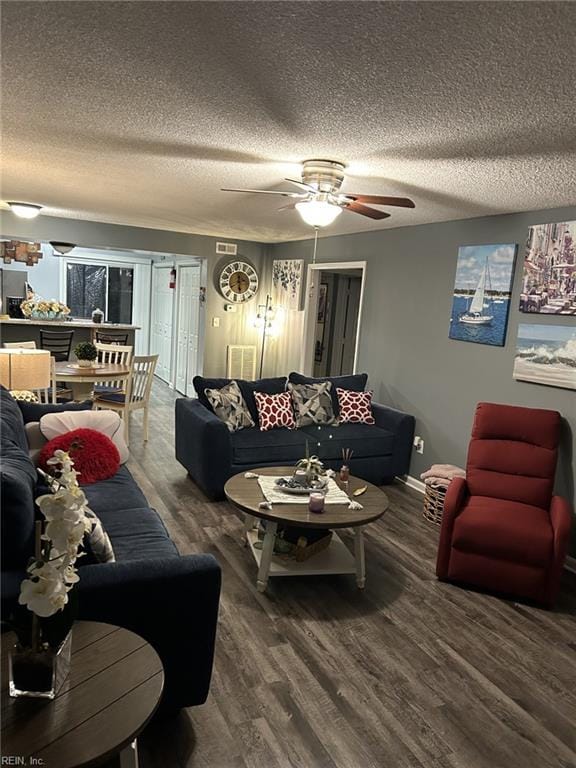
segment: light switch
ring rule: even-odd
[[[212,320],[212,326],[216,328],[220,326],[220,318],[218,317],[213,317]]]

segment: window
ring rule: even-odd
[[[68,262],[66,269],[66,302],[70,309],[73,317],[90,319],[93,311],[98,308],[104,311],[107,322],[132,324],[133,286],[133,268],[100,264],[92,264]]]

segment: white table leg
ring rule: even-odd
[[[271,561],[278,524],[268,520],[266,522],[266,531],[263,543],[262,554],[257,579],[257,588],[260,593],[266,591]]]
[[[254,529],[255,519],[253,516],[246,514],[245,516],[243,530],[243,543],[245,547],[248,546],[248,532]]]
[[[121,751],[119,755],[120,768],[138,768],[139,763],[138,756],[137,741],[135,739],[131,744]]]
[[[365,585],[366,578],[365,571],[365,558],[364,545],[363,530],[361,526],[357,526],[354,530],[354,536],[356,575],[356,579],[358,588],[363,589]]]

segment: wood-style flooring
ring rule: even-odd
[[[133,415],[130,468],[151,503],[161,513],[181,553],[210,552],[217,557],[224,573],[215,665],[210,696],[205,706],[187,709],[172,721],[152,723],[140,739],[141,768],[571,768],[576,764],[576,576],[566,572],[561,600],[554,613],[437,582],[434,573],[438,528],[422,519],[422,496],[400,484],[385,488],[392,504],[384,517],[366,529],[367,586],[358,592],[353,577],[271,579],[267,594],[257,593],[255,564],[249,551],[241,546],[241,521],[229,503],[209,503],[174,458],[174,394],[162,383],[154,383],[148,445],[141,444],[141,414]],[[342,534],[351,547],[352,537]]]

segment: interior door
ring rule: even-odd
[[[172,340],[173,318],[173,299],[174,289],[169,287],[171,265],[169,266],[154,266],[153,271],[152,294],[152,314],[150,347],[151,353],[159,355],[156,371],[157,376],[168,383],[172,381]]]
[[[194,390],[192,381],[197,372],[199,324],[200,300],[200,265],[180,267],[178,271],[178,317],[176,365],[176,379],[175,384],[177,391],[187,396],[194,396]]]

